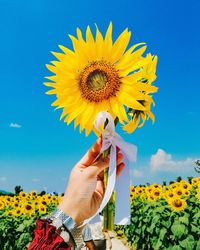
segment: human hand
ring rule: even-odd
[[[60,204],[59,208],[68,215],[73,218],[78,225],[86,219],[94,215],[97,211],[103,199],[104,194],[103,173],[104,169],[108,168],[109,162],[109,156],[104,159],[101,157],[95,161],[100,152],[102,141],[100,137],[93,146],[89,150],[84,156],[75,166],[72,170],[70,176],[68,184],[63,199]],[[123,155],[117,149],[117,175],[120,174],[124,167],[123,159]]]

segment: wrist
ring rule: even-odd
[[[82,228],[79,228],[76,223],[71,216],[65,213],[61,208],[57,208],[51,215],[50,218],[52,222],[51,224],[55,226],[58,229],[62,229],[64,226],[65,231],[69,233],[70,237],[70,242],[73,243],[69,245],[73,246],[74,244],[78,247],[82,245],[83,243],[82,232]],[[62,235],[61,233],[60,236],[64,235],[66,237],[64,233],[62,231]]]
[[[75,222],[77,226],[81,225],[81,221],[82,223],[80,216],[80,214],[78,214],[77,208],[72,208],[74,207],[64,200],[59,204],[58,208],[63,211],[66,215],[70,216]]]

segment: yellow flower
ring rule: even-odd
[[[199,178],[193,178],[192,181],[192,185],[194,186],[198,186],[199,182],[200,182]]]
[[[41,204],[38,208],[40,214],[46,214],[47,211],[46,206],[42,205]]]
[[[149,117],[154,122],[154,117],[151,111],[151,107],[154,103],[151,94],[157,92],[157,88],[151,84],[156,78],[156,72],[157,56],[152,56],[151,54],[143,55],[146,49],[145,43],[140,43],[132,46],[126,51],[132,33],[126,29],[122,32],[114,43],[112,39],[112,23],[110,23],[104,38],[96,25],[96,35],[95,39],[88,25],[86,32],[86,39],[83,38],[81,30],[77,27],[77,38],[73,36],[69,35],[73,45],[73,51],[63,46],[59,46],[63,53],[52,53],[59,61],[53,61],[47,67],[54,75],[46,78],[52,82],[43,83],[47,86],[53,88],[46,94],[56,94],[56,101],[51,105],[64,109],[61,116],[68,125],[74,120],[74,127],[80,126],[80,133],[85,129],[87,135],[93,130],[93,123],[96,116],[100,111],[107,111],[123,125],[123,129],[130,133],[137,127],[141,127]]]
[[[17,217],[21,216],[22,214],[22,209],[21,208],[17,208],[13,211],[13,215]]]
[[[187,206],[187,205],[186,201],[178,197],[173,197],[175,198],[172,198],[168,200],[168,204],[169,204],[172,210],[179,212],[179,211],[183,211]]]
[[[169,188],[172,189],[172,190],[180,185],[180,183],[176,182],[177,183],[173,183],[169,185]]]
[[[17,208],[19,206],[19,202],[18,201],[14,201],[13,206],[13,207]]]
[[[150,193],[150,194],[147,195],[147,196],[148,201],[152,201],[150,202],[155,201],[157,200],[157,197]]]
[[[0,201],[0,210],[3,210],[5,206],[5,203],[2,201]]]
[[[174,194],[181,197],[183,194],[184,196],[184,189],[180,187],[176,187],[176,189],[175,187],[173,191],[174,193]]]
[[[174,193],[170,190],[169,190],[165,192],[165,196],[167,200],[168,199],[172,198],[176,196],[175,193]]]
[[[6,215],[4,216],[13,216],[14,214],[14,210],[8,210],[7,211],[6,210],[4,214]]]
[[[148,186],[147,188],[146,186],[145,192],[147,195],[150,194],[153,189],[152,186]]]
[[[188,181],[182,180],[180,181],[180,185],[183,189],[188,190],[190,190],[192,186],[190,186],[192,185],[187,182]]]
[[[136,193],[137,195],[141,195],[143,192],[143,191],[142,187],[138,186],[136,188]]]
[[[190,191],[188,190],[184,190],[184,196],[190,196]]]
[[[31,215],[35,214],[35,206],[31,203],[25,202],[27,203],[24,203],[22,207],[24,215],[25,214],[31,216]]]
[[[19,194],[19,197],[22,198],[26,198],[27,194],[25,192],[21,191]]]
[[[199,202],[200,200],[200,192],[196,192],[198,193],[194,196],[198,199]]]
[[[30,192],[30,195],[35,196],[37,196],[37,191],[34,191]]]
[[[153,188],[153,191],[152,189],[151,193],[155,198],[156,199],[162,198],[161,197],[162,191],[161,190],[157,188]]]
[[[153,186],[151,187],[162,190],[162,186],[159,184],[154,184],[150,186]]]

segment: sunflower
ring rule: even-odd
[[[180,182],[180,186],[184,189],[186,190],[190,190],[192,186],[192,185],[187,182],[188,181],[181,180]]]
[[[172,210],[179,212],[179,211],[183,211],[187,206],[187,205],[186,201],[178,197],[173,197],[175,198],[172,198],[168,200],[168,204],[169,204]]]
[[[92,130],[95,118],[100,111],[107,111],[123,125],[123,129],[131,134],[137,127],[141,127],[149,117],[154,122],[154,116],[151,111],[151,107],[154,103],[151,94],[157,92],[157,87],[152,85],[156,78],[156,71],[157,57],[150,54],[143,55],[146,49],[145,43],[136,44],[127,49],[131,36],[131,32],[126,29],[122,32],[114,43],[112,39],[112,23],[110,23],[104,38],[96,25],[96,36],[94,37],[88,25],[86,32],[86,37],[84,40],[81,30],[77,27],[77,38],[69,34],[73,47],[73,51],[63,46],[59,46],[63,53],[51,52],[58,60],[46,65],[49,70],[55,75],[47,77],[46,78],[52,82],[44,82],[45,85],[52,88],[47,94],[56,94],[56,100],[51,105],[63,109],[60,119],[62,119],[68,124],[74,120],[74,127],[80,126],[80,133],[84,130],[87,136]]]
[[[175,187],[173,191],[174,193],[174,194],[181,197],[183,194],[184,196],[185,191],[184,193],[185,190],[184,189],[180,187],[176,187],[176,189]]]
[[[151,202],[154,201],[158,200],[157,199],[157,197],[152,194],[148,194],[147,196],[147,200]]]
[[[5,211],[4,215],[7,216],[13,216],[14,214],[14,210],[8,210],[6,211]]]
[[[155,198],[156,199],[162,198],[161,197],[162,191],[161,190],[157,188],[153,188],[153,191],[152,189],[151,193]]]
[[[172,198],[176,196],[175,193],[170,190],[169,190],[165,192],[165,196],[167,200],[168,199]]]
[[[46,206],[44,205],[40,205],[38,208],[39,213],[42,214],[46,214],[47,210]]]
[[[27,202],[25,203],[24,203],[22,207],[23,211],[23,213],[30,216],[34,214],[35,214],[35,206],[32,204]]]
[[[199,178],[192,178],[192,182],[191,180],[193,186],[196,187],[197,187],[200,181],[199,182]]]
[[[16,208],[13,212],[14,216],[18,217],[22,215],[23,213],[21,208]]]
[[[2,201],[0,201],[0,210],[3,210],[5,206],[5,203]]]

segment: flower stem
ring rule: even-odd
[[[103,230],[106,231],[108,230],[113,231],[114,229],[114,213],[115,197],[114,192],[113,192],[111,197],[108,203],[105,207],[103,211]],[[108,169],[105,169],[104,172],[104,190],[105,190],[107,185],[108,179]],[[102,156],[103,158],[107,157],[110,153],[110,146],[108,149],[103,152]],[[119,120],[118,121],[118,117],[117,117],[114,122],[116,127]],[[104,127],[106,127],[107,123],[106,121]]]

